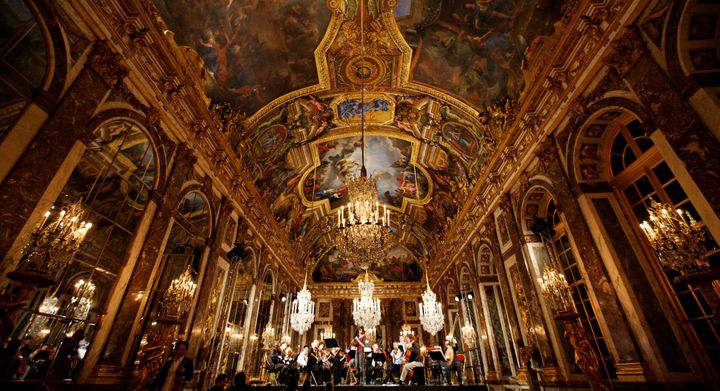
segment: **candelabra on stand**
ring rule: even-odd
[[[571,299],[571,289],[563,273],[558,270],[551,262],[544,269],[540,282],[542,294],[553,312],[553,319],[563,322],[566,337],[567,336],[575,352],[575,357],[578,367],[582,370],[593,389],[602,390],[610,390],[609,382],[602,375],[600,371],[600,362],[594,348],[593,343],[587,331],[583,325]]]
[[[0,306],[5,312],[4,321],[8,323],[1,330],[13,330],[18,310],[26,305],[29,298],[36,290],[49,287],[57,282],[57,277],[67,265],[71,262],[92,226],[90,222],[85,220],[85,212],[80,201],[60,208],[53,207],[45,213],[42,220],[35,228],[22,250],[18,268],[8,273],[7,277],[12,281],[13,287],[8,293],[3,294],[0,298]],[[3,341],[9,336],[0,330],[0,337]]]
[[[678,271],[680,275],[674,278],[673,282],[678,285],[685,284],[697,287],[713,309],[713,318],[717,324],[720,320],[720,301],[712,285],[713,280],[720,279],[720,272],[715,268],[709,265],[706,258],[707,248],[704,228],[687,212],[681,209],[677,209],[668,204],[662,204],[650,198],[650,204],[647,208],[649,218],[641,223],[640,227],[652,246],[661,264],[666,268]]]
[[[274,341],[275,335],[275,328],[271,326],[271,324],[269,320],[261,335],[263,345],[269,349],[272,345]]]

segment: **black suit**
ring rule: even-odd
[[[166,380],[169,371],[173,363],[174,358],[169,358],[160,370],[152,383],[150,387],[153,390],[158,390],[162,388]],[[194,367],[192,359],[184,357],[177,370],[176,375],[178,376],[182,375],[182,382],[192,380],[193,376]]]

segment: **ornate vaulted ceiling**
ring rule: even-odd
[[[533,38],[550,32],[552,24],[561,17],[560,6],[551,0],[478,0],[474,1],[390,0],[343,1],[291,0],[225,0],[221,1],[157,0],[158,6],[179,43],[193,47],[206,63],[206,91],[218,110],[241,121],[228,136],[250,172],[267,205],[285,231],[302,260],[316,262],[313,277],[316,282],[348,281],[357,276],[358,268],[338,258],[332,243],[335,209],[347,202],[345,179],[360,172],[359,125],[362,110],[366,113],[366,168],[379,181],[379,200],[394,210],[392,221],[401,241],[388,255],[386,264],[373,270],[380,277],[390,281],[419,281],[422,273],[416,261],[425,256],[432,256],[454,216],[464,204],[484,162],[493,153],[500,134],[488,125],[490,111],[522,96],[524,51]],[[361,12],[363,16],[367,53],[360,53]],[[366,90],[364,103],[360,102],[361,84]]]

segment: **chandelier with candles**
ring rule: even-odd
[[[436,300],[436,294],[431,289],[429,285],[429,280],[427,274],[427,267],[426,270],[426,279],[427,289],[422,295],[423,303],[419,303],[419,315],[420,321],[424,329],[433,336],[444,327],[444,315],[442,311],[442,304]]]
[[[32,272],[44,274],[51,283],[54,278],[72,259],[92,226],[90,222],[85,220],[85,212],[80,202],[59,208],[53,207],[45,213],[41,222],[37,225],[23,251],[20,269],[11,273],[10,278],[18,277],[23,272]]]
[[[71,298],[70,302],[72,310],[72,315],[75,319],[86,320],[94,301],[96,286],[89,278],[88,280],[80,279],[74,284],[73,296]]]
[[[196,284],[192,278],[192,271],[189,264],[185,271],[178,277],[172,280],[170,286],[163,295],[162,307],[164,316],[168,318],[179,319],[190,308],[196,287]]]
[[[307,288],[306,284],[307,278],[307,271],[306,271],[304,284],[302,290],[297,293],[297,298],[292,301],[291,308],[290,322],[292,329],[301,334],[305,333],[311,326],[314,321],[315,315],[315,303],[311,300],[312,298],[311,292]]]
[[[361,165],[360,176],[354,176],[346,180],[349,202],[338,210],[337,223],[337,233],[334,239],[335,245],[341,257],[365,270],[371,265],[381,262],[394,243],[394,236],[390,230],[390,212],[384,204],[381,210],[378,200],[378,188],[376,178],[368,177],[365,165],[365,111],[372,105],[364,100],[365,85],[361,83],[360,111],[361,119],[360,123],[361,137]],[[361,11],[360,20],[361,56],[365,56],[364,27],[363,15]],[[360,75],[360,80],[365,80],[369,75]],[[362,71],[370,72],[369,68]]]
[[[353,300],[353,309],[352,313],[355,325],[359,327],[363,327],[366,331],[373,329],[380,323],[381,317],[380,299],[373,297],[374,287],[374,283],[370,281],[366,269],[364,281],[362,280],[358,282],[358,287],[360,295],[359,297]]]
[[[660,203],[651,198],[650,205],[647,209],[649,217],[648,221],[643,221],[640,226],[650,242],[663,266],[680,271],[708,267],[704,259],[707,249],[705,245],[705,231],[689,213],[680,209],[675,209],[672,205]]]

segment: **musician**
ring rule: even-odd
[[[398,342],[393,342],[393,347],[390,353],[391,365],[387,372],[383,383],[395,382],[393,375],[397,373],[400,377],[400,372],[405,359],[405,355],[404,351],[400,349]]]
[[[301,371],[305,369],[307,369],[308,364],[309,352],[309,347],[305,346],[301,352],[297,356],[296,360],[298,367]]]
[[[370,380],[370,384],[373,385],[376,383],[376,379],[382,377],[384,366],[387,360],[387,358],[384,351],[380,349],[379,344],[372,344],[372,350],[373,356],[368,369],[368,377]],[[382,354],[382,360],[378,361],[375,360],[375,355]]]
[[[340,383],[342,379],[346,377],[347,373],[347,369],[350,360],[348,356],[338,347],[333,349],[334,360],[332,361],[333,383],[336,385]]]
[[[320,376],[316,378],[319,381],[326,382],[330,381],[332,361],[334,358],[332,354],[328,351],[324,349],[324,342],[319,342],[317,350],[317,355],[320,367]]]
[[[273,343],[273,346],[269,353],[268,371],[272,373],[279,373],[284,370],[286,365],[283,362],[283,352],[280,345],[279,341],[275,340]]]
[[[185,381],[192,379],[194,369],[193,364],[193,360],[185,356],[188,349],[188,343],[185,341],[177,341],[173,356],[164,365],[161,369],[151,385],[150,388],[154,390],[167,391],[171,391],[182,390]]]
[[[322,364],[320,360],[320,342],[317,340],[313,340],[310,347],[308,351],[308,360],[306,369],[312,376],[312,382],[316,385],[321,381],[322,371]]]
[[[369,343],[368,339],[365,335],[365,331],[364,328],[360,327],[357,332],[351,344],[351,349],[355,351],[355,363],[357,367],[358,384],[365,385],[365,378],[364,374],[365,370],[365,348]]]
[[[410,336],[405,338],[410,341],[412,341],[408,348],[406,344],[406,349],[409,349],[409,353],[408,362],[403,366],[400,377],[400,384],[404,383],[407,379],[409,371],[417,368],[421,368],[421,371],[424,366],[423,356],[421,355],[420,348],[419,344],[415,341],[415,336]],[[406,351],[406,355],[408,354]]]

